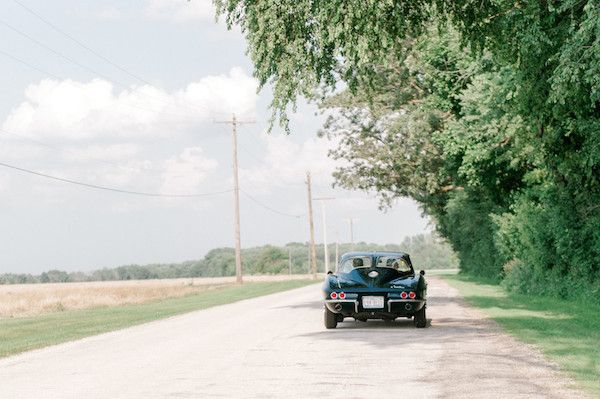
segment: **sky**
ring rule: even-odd
[[[335,197],[325,205],[328,242],[350,242],[348,218],[355,218],[354,241],[398,243],[408,236],[431,230],[414,201],[402,198],[387,212],[380,211],[376,197],[371,193],[333,189],[331,174],[338,164],[326,156],[335,143],[316,137],[323,120],[315,105],[301,99],[298,111],[291,115],[291,135],[287,135],[277,126],[267,134],[271,93],[268,86],[259,91],[251,60],[246,54],[246,43],[239,29],[227,30],[223,21],[216,21],[210,0],[109,0],[100,2],[88,0],[4,0],[0,6],[0,272],[35,273],[55,268],[74,272],[135,263],[177,262],[201,258],[213,247],[233,247],[232,139],[230,125],[216,122],[229,121],[233,113],[244,123],[238,127],[241,225],[242,247],[308,241],[306,171],[312,171],[314,197]],[[92,185],[161,196],[138,195],[95,189],[24,172],[16,168]],[[318,202],[314,207],[317,242],[323,242],[322,213]],[[192,197],[168,197],[200,194]]]

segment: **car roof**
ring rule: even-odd
[[[389,256],[410,257],[407,253],[396,251],[355,251],[353,252],[348,252],[343,254],[341,258],[360,256],[378,257],[383,256]]]

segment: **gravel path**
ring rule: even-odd
[[[393,397],[430,398],[581,398],[586,396],[573,388],[571,382],[534,349],[511,338],[478,311],[465,305],[456,291],[440,279],[430,276],[428,317],[432,319],[430,328],[416,330],[410,320],[404,319],[389,323],[374,321],[365,323],[350,321],[340,324],[336,330],[325,330],[322,324],[322,307],[318,285],[311,286],[196,312],[44,349],[0,360],[0,398],[360,398]]]

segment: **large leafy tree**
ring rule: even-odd
[[[338,182],[351,187],[376,189],[385,201],[408,194],[422,203],[426,211],[437,218],[441,232],[458,248],[463,266],[473,264],[489,253],[500,250],[496,263],[506,263],[507,274],[537,283],[527,287],[561,288],[574,279],[590,293],[600,281],[600,55],[600,3],[596,0],[529,1],[513,0],[282,0],[278,1],[214,0],[229,24],[239,24],[247,37],[256,75],[262,84],[274,85],[273,110],[286,126],[285,112],[299,95],[311,97],[316,93],[334,89],[343,80],[349,89],[328,102],[341,113],[324,128],[331,135],[342,132],[340,149],[332,155],[349,160],[350,166],[337,172]],[[457,32],[440,48],[440,32]],[[471,219],[482,227],[478,230],[464,220]]]
[[[459,46],[455,31],[430,29],[427,33],[405,42],[402,60],[390,60],[386,67],[380,67],[375,79],[377,86],[372,92],[359,90],[354,94],[349,90],[328,99],[323,105],[332,111],[321,133],[340,142],[339,147],[331,152],[331,156],[345,161],[335,174],[338,183],[346,187],[377,191],[381,196],[383,206],[388,206],[397,196],[408,196],[418,201],[429,215],[433,217],[440,232],[449,239],[458,253],[464,270],[493,277],[500,274],[503,258],[497,252],[494,243],[496,228],[490,214],[507,210],[511,194],[522,186],[522,175],[531,160],[514,138],[522,128],[521,118],[508,114],[506,102],[514,89],[510,70],[496,68],[487,57],[475,59]]]

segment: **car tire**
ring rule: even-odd
[[[414,314],[414,324],[416,328],[422,328],[426,327],[427,323],[426,314],[426,306],[423,306],[421,309]]]
[[[333,329],[336,328],[337,324],[337,319],[336,314],[332,312],[326,307],[325,306],[324,313],[324,322],[325,328],[329,329]]]

